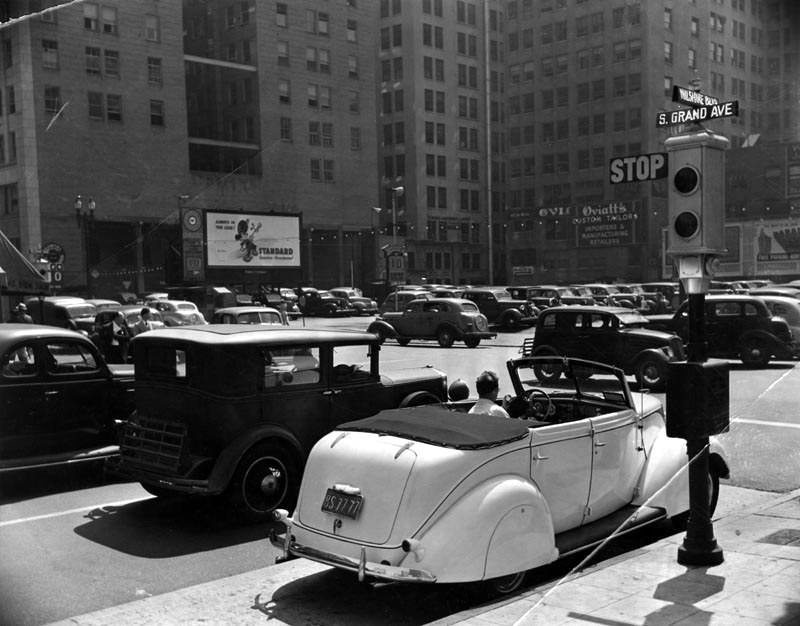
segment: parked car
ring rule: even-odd
[[[482,339],[494,338],[496,333],[490,332],[487,319],[479,310],[476,304],[472,301],[454,298],[413,299],[402,312],[386,312],[370,324],[366,331],[375,333],[383,340],[392,337],[403,347],[413,339],[436,339],[441,347],[449,348],[458,340],[464,342],[467,347],[472,348],[477,347]]]
[[[112,309],[103,310],[98,312],[94,319],[94,327],[89,336],[92,341],[97,345],[104,357],[108,359],[110,352],[110,333],[102,331],[110,325],[117,314],[121,312],[128,327],[133,335],[133,330],[134,324],[139,320],[141,312],[144,307],[140,305],[125,305],[116,310]],[[166,327],[160,312],[156,309],[148,307],[150,314],[150,320],[154,330]],[[132,362],[133,353],[129,350],[128,355],[128,360]]]
[[[95,306],[88,302],[84,298],[68,296],[48,296],[44,297],[30,297],[25,300],[28,311],[35,323],[43,324],[76,330],[88,335],[92,332],[94,325],[94,318],[97,311]]]
[[[257,306],[238,306],[236,307],[228,307],[220,309],[214,312],[211,323],[216,324],[243,324],[276,326],[288,326],[288,318],[277,309],[271,307]]]
[[[800,299],[790,297],[775,295],[763,295],[758,297],[764,301],[773,316],[780,317],[786,321],[790,328],[793,337],[796,339],[800,338]]]
[[[406,306],[413,300],[423,298],[429,298],[433,295],[426,290],[421,289],[417,290],[399,290],[388,293],[379,308],[379,314],[383,315],[388,312],[399,312],[405,310]]]
[[[664,410],[658,398],[648,394],[631,394],[622,371],[609,366],[570,359],[556,359],[566,378],[555,391],[531,386],[529,372],[535,364],[546,368],[553,358],[520,358],[507,363],[516,396],[526,408],[525,420],[466,414],[439,405],[384,411],[373,417],[342,424],[319,441],[311,451],[294,513],[281,509],[275,516],[287,526],[283,533],[273,529],[269,540],[288,557],[303,557],[351,572],[363,581],[422,583],[481,583],[496,593],[510,593],[521,585],[525,572],[596,544],[621,531],[626,532],[658,520],[672,519],[677,527],[685,527],[689,506],[685,440],[667,437]],[[730,476],[726,452],[716,439],[711,437],[709,471],[710,512],[715,510],[721,478]],[[592,385],[584,383],[584,372],[592,375]]]
[[[585,305],[591,305],[595,304],[594,298],[590,295],[583,295],[579,294],[571,287],[552,285],[538,285],[534,286],[508,287],[507,289],[514,299],[526,299],[540,310],[557,304],[570,305],[574,304]]]
[[[388,373],[380,369],[380,342],[375,335],[361,331],[328,331],[288,328],[265,329],[254,325],[212,325],[167,329],[135,336],[136,413],[124,424],[118,473],[141,484],[154,495],[192,494],[206,496],[226,494],[237,509],[248,518],[261,519],[277,506],[293,506],[308,451],[318,439],[342,422],[372,415],[383,409],[446,400],[447,376],[429,366]]]
[[[378,312],[378,306],[376,301],[370,298],[365,297],[359,289],[352,287],[338,287],[329,290],[330,294],[336,297],[347,300],[349,308],[353,309],[356,315],[376,315]]]
[[[764,296],[774,296],[789,297],[800,301],[800,287],[782,286],[770,286],[768,287],[763,287],[750,290],[749,295],[761,297]]]
[[[87,302],[95,306],[96,311],[98,312],[106,310],[117,310],[121,308],[122,304],[115,300],[107,299],[93,298],[91,299],[86,299],[86,303]]]
[[[800,337],[794,336],[786,320],[772,315],[765,302],[758,297],[750,295],[729,294],[725,295],[709,295],[705,297],[705,336],[708,356],[720,358],[739,358],[746,366],[761,367],[767,365],[772,358],[783,359],[795,358],[800,350]],[[684,342],[688,341],[689,321],[688,300],[672,315],[659,315],[647,316],[651,328],[677,333]]]
[[[0,472],[62,464],[101,460],[118,454],[116,420],[125,419],[133,409],[133,369],[129,366],[108,366],[93,343],[84,335],[54,326],[23,324],[1,324],[0,329]]]
[[[198,309],[197,305],[190,301],[172,300],[155,300],[150,302],[149,306],[156,308],[160,312],[165,325],[169,327],[175,326],[207,324],[205,317]]]
[[[640,387],[659,390],[666,386],[668,363],[683,360],[685,355],[682,339],[675,334],[648,329],[649,320],[631,308],[596,306],[589,307],[573,306],[549,308],[541,313],[534,336],[525,340],[521,349],[524,356],[544,356],[561,355],[606,363],[622,369],[625,373],[634,375]],[[537,369],[534,373],[542,383],[552,383],[560,377],[561,369],[549,370]]]
[[[490,324],[497,325],[508,330],[519,330],[520,328],[533,326],[536,322],[538,310],[525,299],[514,299],[504,287],[487,287],[485,288],[473,288],[465,290],[462,297],[473,301],[487,318]]]
[[[355,312],[345,298],[337,297],[324,290],[320,290],[310,287],[303,287],[301,296],[298,301],[300,309],[303,315],[312,316],[336,317],[353,315]]]

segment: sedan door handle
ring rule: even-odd
[[[328,396],[341,394],[342,393],[342,389],[329,389],[322,392],[322,395]]]
[[[607,443],[600,441],[596,441],[594,444],[595,447],[603,447],[607,445]]]
[[[44,392],[44,395],[48,396],[52,396],[60,394],[60,391],[58,390],[49,390]]]
[[[547,456],[541,456],[537,450],[535,458],[533,459],[536,461],[548,460],[550,458]]]

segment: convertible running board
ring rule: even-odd
[[[629,505],[614,513],[597,521],[573,530],[566,531],[556,535],[555,541],[560,557],[587,549],[599,544],[608,537],[618,528],[624,525],[616,534],[621,535],[655,522],[666,519],[665,511],[661,509],[643,506]],[[635,515],[630,521],[625,521]]]

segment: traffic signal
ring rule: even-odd
[[[724,227],[725,205],[725,152],[730,142],[724,137],[703,129],[703,131],[671,137],[665,140],[665,149],[669,153],[668,166],[669,191],[668,196],[669,220],[667,253],[675,257],[687,255],[720,255],[725,253]]]

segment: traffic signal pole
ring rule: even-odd
[[[727,431],[729,422],[728,364],[708,362],[706,336],[706,306],[705,299],[718,257],[724,253],[724,151],[728,146],[727,139],[701,128],[695,132],[668,138],[664,144],[669,157],[669,252],[675,261],[680,279],[688,296],[688,327],[687,362],[670,364],[667,386],[667,436],[685,438],[687,443],[690,509],[686,536],[678,551],[678,562],[687,565],[718,565],[725,557],[714,536],[710,507],[710,488],[709,436]]]

